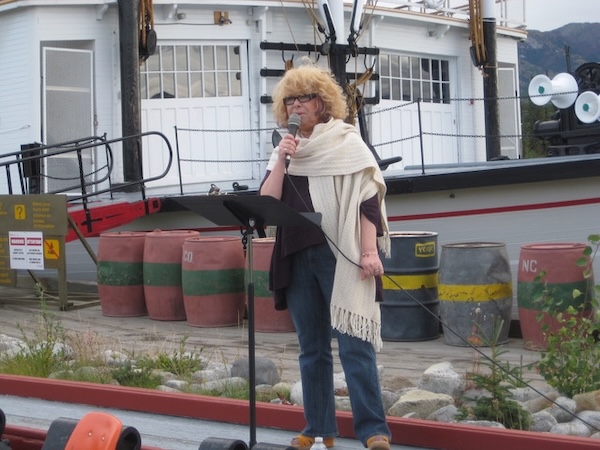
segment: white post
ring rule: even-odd
[[[348,33],[346,30],[344,16],[344,7],[343,0],[329,0],[329,3],[333,20],[335,26],[336,38],[337,43],[341,43],[346,40]]]
[[[487,19],[495,19],[496,16],[495,11],[495,4],[494,0],[483,0],[482,3],[482,17],[484,20]]]

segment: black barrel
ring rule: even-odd
[[[419,341],[439,338],[438,269],[437,233],[425,231],[390,232],[391,244],[391,259],[382,258],[385,274],[382,278],[384,293],[384,299],[380,306],[382,318],[382,339],[386,341]]]

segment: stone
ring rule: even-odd
[[[390,390],[384,389],[382,389],[382,399],[384,411],[388,411],[393,405],[395,403],[399,400],[400,396],[399,394]]]
[[[206,369],[195,371],[191,378],[195,381],[200,382],[212,381],[232,376],[231,371],[231,365],[219,363],[220,364],[214,364],[210,364]]]
[[[454,398],[460,397],[465,387],[465,382],[463,377],[455,371],[453,365],[449,362],[441,362],[443,363],[434,364],[424,371],[418,384],[418,389],[436,393],[446,394]]]
[[[527,409],[533,413],[539,412],[548,408],[552,406],[554,400],[559,397],[557,392],[549,392],[545,397],[541,397],[533,398],[525,402]]]
[[[578,413],[576,417],[581,419],[582,423],[587,426],[591,433],[596,433],[600,431],[600,411],[583,411]]]
[[[231,388],[244,388],[247,384],[247,379],[240,377],[230,377],[211,381],[199,384],[194,384],[189,386],[190,390],[193,390],[197,392],[216,392],[222,394],[226,389]]]
[[[291,389],[290,396],[290,400],[292,404],[303,406],[303,391],[301,381],[296,381],[298,382],[294,383]]]
[[[458,408],[454,405],[449,405],[439,409],[430,415],[425,419],[439,422],[451,423],[456,422],[459,412]]]
[[[176,392],[181,392],[177,389],[173,388],[163,385],[159,385],[157,388],[157,390],[165,392],[171,392],[175,393]]]
[[[255,376],[256,384],[263,384],[276,385],[280,380],[279,372],[274,362],[267,358],[263,357],[255,357]],[[231,367],[231,376],[244,378],[245,380],[249,380],[249,362],[248,358],[242,358],[235,361],[234,362]]]
[[[489,421],[488,421],[466,420],[468,421],[460,421],[459,423],[463,424],[480,426],[485,427],[496,428],[500,428],[505,429],[506,427],[502,424],[497,422]]]
[[[577,403],[577,412],[586,410],[595,411],[600,411],[600,389],[595,391],[579,394],[573,396],[573,400]]]
[[[103,358],[107,365],[111,367],[122,367],[126,365],[131,363],[129,357],[123,353],[115,351],[109,349],[103,352]]]
[[[559,394],[555,389],[549,386],[545,386],[540,388],[534,388],[529,386],[525,387],[513,388],[509,390],[511,394],[512,398],[522,403],[525,403],[529,401],[539,399],[543,395],[552,399],[553,400],[557,398]]]
[[[350,398],[347,396],[335,396],[335,400],[336,410],[345,411],[351,411],[351,405]]]
[[[18,354],[23,352],[26,347],[24,341],[20,340],[21,339],[11,337],[1,333],[0,338],[0,354],[4,355],[8,357],[12,357]]]
[[[555,401],[553,405],[547,411],[556,418],[557,422],[562,423],[568,422],[572,421],[575,416],[576,406],[577,406],[575,401],[567,397],[558,397]]]
[[[175,389],[181,391],[185,389],[189,386],[189,383],[185,381],[176,379],[171,379],[173,380],[169,380],[162,384],[167,387]]]
[[[434,412],[442,407],[454,404],[454,399],[450,395],[437,393],[417,389],[409,392],[404,395],[388,410],[388,414],[392,416],[402,417],[409,413],[415,412],[417,418],[425,419]]]
[[[543,410],[532,414],[532,419],[530,429],[530,431],[545,432],[549,432],[552,427],[558,423],[555,417],[546,410]]]
[[[565,423],[559,423],[550,429],[550,433],[573,436],[584,437],[589,437],[591,434],[589,428],[579,420],[569,422]]]

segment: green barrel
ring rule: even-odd
[[[186,314],[183,300],[182,281],[182,261],[183,243],[188,238],[201,235],[198,231],[188,230],[155,230],[146,235],[144,250],[143,274],[144,280],[144,292],[149,318],[155,320],[171,321],[186,320]]]
[[[97,262],[97,279],[98,291],[102,314],[106,316],[125,317],[146,316],[147,312],[144,295],[143,276],[143,256],[146,232],[127,232],[104,232],[99,237]]]
[[[274,237],[267,237],[253,239],[253,256],[254,294],[254,308],[255,330],[258,332],[292,332],[296,330],[290,315],[289,310],[275,310],[274,304],[273,293],[268,289],[269,272],[275,241]]]
[[[183,297],[188,325],[199,327],[215,327],[234,326],[239,324],[243,321],[245,314],[245,297],[244,280],[245,260],[241,238],[233,236],[201,236],[186,239],[183,246],[182,265],[182,279]]]

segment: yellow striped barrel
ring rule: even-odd
[[[437,233],[425,231],[390,232],[391,244],[391,255],[390,259],[382,258],[385,274],[382,278],[384,293],[384,299],[380,306],[382,318],[382,339],[388,341],[416,341],[434,339],[439,337],[438,305],[439,305],[437,289],[438,266]]]
[[[491,242],[452,243],[443,245],[440,260],[438,292],[440,304],[440,312],[445,344],[457,346],[485,346],[491,343],[501,344],[507,341],[510,324],[513,294],[510,264],[506,251],[505,244]]]

